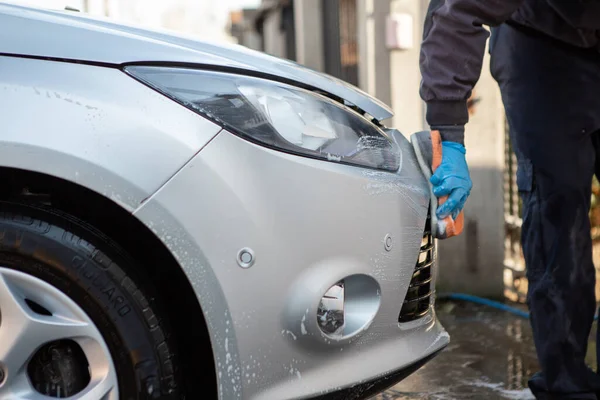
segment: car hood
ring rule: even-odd
[[[314,71],[293,62],[276,58],[238,45],[210,43],[170,32],[144,29],[72,12],[47,10],[0,2],[0,25],[2,32],[0,43],[0,55],[19,55],[80,61],[110,65],[121,65],[131,63],[175,63],[214,67],[239,71],[283,81],[325,92],[349,102],[380,121],[393,117],[393,113],[387,105],[345,82],[325,74]]]

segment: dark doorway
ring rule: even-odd
[[[325,72],[333,76],[337,77],[354,85],[358,85],[358,59],[357,10],[356,0],[322,0],[323,16],[323,28]]]
[[[296,61],[296,33],[295,28],[294,5],[294,0],[289,0],[282,3],[281,16],[281,31],[285,34],[286,48],[286,58],[293,61]]]

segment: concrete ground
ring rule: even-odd
[[[424,400],[479,399],[491,400],[502,399],[534,399],[527,387],[527,378],[538,370],[531,329],[527,320],[496,309],[464,302],[444,302],[438,304],[438,316],[451,336],[451,343],[441,354],[417,372],[386,392],[375,397],[374,400]],[[588,365],[595,365],[595,342],[591,340],[588,352]],[[595,337],[595,329],[591,337]]]

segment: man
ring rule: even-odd
[[[427,103],[427,119],[432,130],[439,130],[443,141],[443,162],[431,179],[436,196],[449,195],[449,200],[438,209],[438,216],[458,215],[472,187],[465,158],[464,127],[468,120],[466,101],[479,77],[488,33],[482,25],[493,26],[490,44],[492,73],[500,86],[518,162],[517,182],[523,201],[524,216],[522,238],[529,282],[528,302],[531,312],[531,323],[541,371],[531,378],[529,385],[537,399],[600,399],[600,377],[587,368],[584,361],[588,338],[595,312],[595,272],[593,264],[588,212],[590,205],[592,176],[600,174],[600,0],[432,0],[426,19],[421,53],[422,97]]]

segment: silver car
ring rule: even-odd
[[[162,32],[145,30],[66,11],[46,11],[0,2],[0,399],[256,399],[364,399],[408,376],[445,347],[450,339],[433,312],[437,254],[429,229],[429,188],[405,136],[381,123],[393,115],[388,107],[348,84],[289,62],[235,46],[210,44]]]

